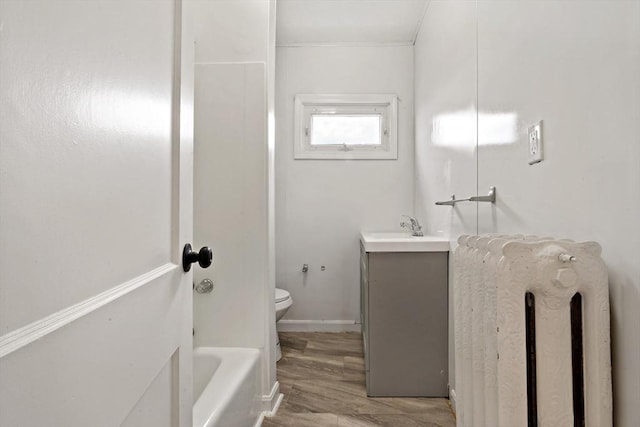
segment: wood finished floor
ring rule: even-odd
[[[366,396],[363,352],[361,335],[357,333],[290,333],[279,333],[283,356],[277,365],[277,378],[284,397],[276,416],[265,418],[262,426],[320,427],[329,426],[352,427],[378,426],[399,427],[455,427],[455,420],[447,400],[438,398],[370,398]]]

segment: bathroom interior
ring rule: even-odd
[[[4,80],[2,165],[2,230],[0,324],[0,426],[56,425],[205,426],[495,425],[475,418],[473,406],[461,421],[461,374],[454,289],[454,253],[465,235],[542,236],[599,244],[605,271],[608,363],[598,368],[610,374],[601,423],[592,418],[589,400],[586,425],[632,427],[640,423],[640,225],[640,2],[635,0],[534,1],[470,0],[188,0],[162,3],[153,13],[143,1],[124,14],[121,4],[105,2],[97,12],[81,2],[67,2],[58,9],[43,2],[1,2],[0,24]],[[51,109],[101,149],[86,149],[80,164],[63,160],[79,144],[64,126],[31,130],[33,117],[47,119],[46,104],[34,113],[19,100],[66,79],[64,60],[93,68],[107,59],[81,58],[84,46],[104,53],[136,36],[128,54],[156,55],[155,44],[181,42],[182,62],[166,57],[181,77],[165,90],[169,105],[151,101],[160,89],[141,78],[158,69],[136,64],[138,80],[113,79],[87,101],[79,89],[70,91],[81,106],[103,112],[104,124],[67,106],[64,95],[51,89]],[[377,148],[335,142],[313,147],[313,117],[376,117]],[[16,61],[12,42],[23,49],[39,42],[54,76],[28,89],[13,90],[30,68]],[[47,134],[71,135],[61,147],[43,144],[40,155],[13,142],[27,127],[32,140]],[[184,242],[214,251],[210,268],[202,252],[187,275],[180,266]],[[107,153],[105,139],[124,141],[127,134],[151,133],[146,143],[119,145],[120,154]],[[192,145],[175,148],[184,122],[192,130]],[[28,245],[45,232],[49,260]],[[45,287],[50,276],[65,284],[55,299]],[[386,294],[369,295],[368,288],[386,280],[393,282]],[[68,25],[64,28],[29,18],[47,13]],[[310,401],[331,396],[345,400],[334,409]],[[340,384],[304,392],[309,383],[322,384],[328,375]],[[54,44],[76,43],[79,34],[90,34],[75,52]],[[153,291],[143,284],[166,281],[168,292]],[[107,204],[75,180],[96,185]],[[104,73],[132,73],[126,66],[110,65]],[[71,246],[82,249],[73,263],[64,254]],[[176,114],[175,97],[192,108]],[[81,380],[67,380],[78,372],[98,372]],[[20,311],[40,293],[50,296]],[[153,36],[164,27],[175,31],[163,38]],[[96,279],[77,280],[91,267]],[[117,356],[124,345],[136,359]],[[177,127],[159,123],[154,113],[166,118]],[[132,88],[149,97],[131,98]],[[147,219],[149,207],[161,212]],[[326,346],[335,338],[336,354]],[[537,423],[548,425],[542,411]],[[85,26],[88,15],[97,28]]]

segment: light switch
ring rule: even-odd
[[[538,122],[528,128],[527,137],[528,139],[529,157],[528,165],[532,165],[536,163],[541,162],[544,158],[543,152],[542,127],[542,121],[538,121]]]

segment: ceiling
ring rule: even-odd
[[[429,0],[277,0],[277,44],[281,46],[292,45],[335,44],[408,44],[413,43]]]

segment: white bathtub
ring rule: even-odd
[[[257,349],[241,348],[198,347],[194,349],[194,392],[193,427],[246,427],[255,425],[260,415],[258,363],[260,353]]]

